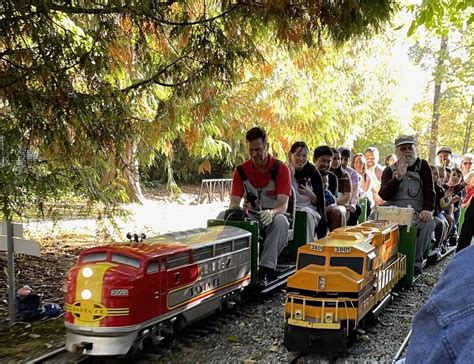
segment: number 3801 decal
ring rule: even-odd
[[[351,247],[335,247],[334,250],[335,253],[350,253],[351,251]]]

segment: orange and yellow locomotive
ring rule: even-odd
[[[346,345],[341,345],[341,341],[349,344],[355,336],[358,325],[369,313],[383,306],[388,300],[391,289],[399,282],[406,272],[406,257],[398,252],[399,231],[397,225],[386,221],[369,221],[354,227],[346,227],[338,229],[325,238],[298,248],[297,271],[288,280],[288,292],[285,304],[285,333],[284,344],[289,350],[301,352],[312,352],[327,349],[334,352],[346,349]]]

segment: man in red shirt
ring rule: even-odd
[[[259,273],[262,278],[273,278],[277,264],[277,258],[287,243],[288,239],[289,222],[285,215],[291,190],[291,181],[289,169],[284,163],[272,157],[268,152],[268,145],[266,132],[262,128],[254,127],[247,131],[246,138],[250,159],[242,164],[234,171],[229,208],[239,208],[242,198],[244,198],[244,204],[248,209],[249,218],[258,220],[264,226],[265,238],[260,261]]]

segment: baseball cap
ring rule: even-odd
[[[406,144],[412,144],[416,145],[417,144],[415,141],[413,136],[400,136],[395,139],[395,147]]]
[[[452,154],[452,152],[451,148],[447,147],[442,147],[437,151],[437,155],[438,155],[443,152],[445,152],[451,154]]]

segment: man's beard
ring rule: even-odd
[[[418,157],[416,152],[411,155],[406,155],[405,157],[407,164],[409,167],[414,165]]]

